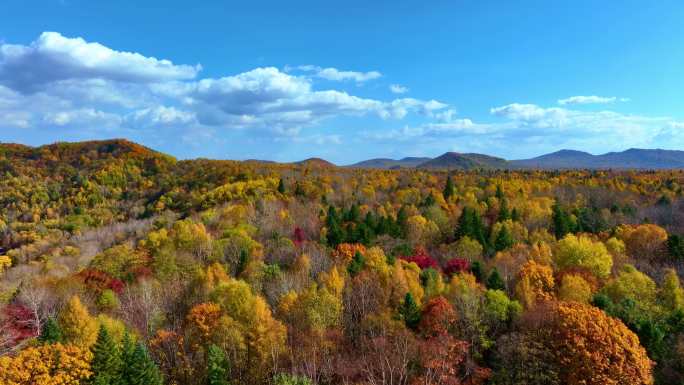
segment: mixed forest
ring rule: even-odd
[[[307,385],[364,384],[373,385],[546,384],[593,385],[684,384],[684,290],[679,282],[684,270],[684,170],[378,170],[334,167],[320,162],[282,164],[253,161],[179,160],[124,140],[30,146],[0,144],[0,385],[48,384],[185,385]]]

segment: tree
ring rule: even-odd
[[[65,308],[60,312],[58,320],[60,328],[65,341],[86,348],[90,347],[95,341],[97,337],[98,329],[97,321],[93,318],[77,296],[73,296],[68,302]]]
[[[502,198],[500,201],[499,213],[498,214],[497,221],[502,222],[507,220],[512,219],[512,215],[508,207],[508,203],[506,199]]]
[[[450,201],[449,200],[454,194],[454,187],[453,182],[451,176],[448,176],[446,182],[443,192],[443,196],[445,200],[446,201]]]
[[[284,373],[280,373],[273,377],[273,381],[274,385],[312,385],[312,381],[307,377],[295,375]]]
[[[348,273],[353,277],[354,276],[363,270],[363,269],[365,265],[365,259],[363,255],[362,255],[360,251],[356,251],[352,260],[349,264],[347,268]]]
[[[502,251],[511,247],[515,243],[508,227],[509,226],[502,226],[500,231],[498,233],[496,238],[494,242],[494,247],[496,251]]]
[[[345,235],[340,223],[340,219],[338,216],[334,206],[329,206],[328,212],[326,220],[326,226],[327,230],[326,237],[328,245],[334,247],[345,241]]]
[[[589,303],[593,293],[591,285],[583,278],[579,275],[573,274],[567,274],[562,277],[560,286],[558,292],[559,299],[566,301],[574,301],[584,303]]]
[[[506,290],[506,286],[497,269],[493,268],[488,277],[486,283],[486,288],[493,290]]]
[[[602,293],[607,295],[614,303],[619,304],[625,300],[631,301],[634,308],[635,313],[641,316],[652,315],[658,312],[656,305],[657,295],[657,288],[655,282],[645,274],[639,271],[633,265],[624,265],[618,275],[604,286],[601,290]]]
[[[667,252],[668,235],[665,229],[655,224],[643,224],[633,227],[624,226],[617,230],[626,244],[628,254],[637,260],[650,260],[657,259]]]
[[[229,367],[229,363],[223,350],[212,343],[207,350],[207,385],[229,385],[229,382],[227,378]]]
[[[93,358],[91,362],[91,368],[93,375],[90,380],[92,385],[116,385],[121,384],[122,361],[119,349],[107,330],[104,326],[100,326],[96,342],[90,349],[93,354]]]
[[[456,233],[456,237],[459,239],[466,236],[478,241],[483,247],[487,246],[485,235],[485,230],[480,215],[476,210],[469,207],[464,207],[458,222],[458,227]]]
[[[57,323],[54,318],[50,318],[44,323],[40,334],[38,338],[39,341],[45,344],[51,344],[55,343],[62,342],[62,333]]]
[[[534,307],[537,303],[547,301],[553,298],[553,291],[555,287],[555,282],[552,269],[548,266],[539,264],[532,260],[530,260],[523,265],[518,275],[517,283],[515,289],[515,297],[528,309]]]
[[[667,243],[667,247],[670,257],[675,260],[680,261],[684,258],[684,237],[674,234],[668,236]]]
[[[673,269],[667,269],[664,277],[662,287],[660,291],[661,304],[669,311],[684,310],[684,291],[681,286],[679,278],[676,271]]]
[[[0,357],[0,384],[14,385],[35,384],[85,384],[92,373],[89,365],[92,355],[88,349],[83,349],[73,345],[63,345],[57,342],[56,344],[44,345],[36,347],[29,347],[21,351],[15,356],[6,356]]]
[[[423,336],[428,337],[433,337],[446,335],[453,327],[457,317],[453,307],[443,296],[437,296],[426,303],[423,309],[418,327]]]
[[[492,385],[560,385],[559,370],[554,363],[555,357],[555,352],[554,348],[526,333],[514,333],[502,336],[496,343],[494,371],[491,382]]]
[[[527,332],[545,346],[555,352],[553,361],[555,369],[559,374],[560,382],[569,385],[591,385],[620,384],[649,385],[653,384],[652,370],[653,365],[646,352],[639,342],[639,338],[620,321],[591,306],[574,302],[547,303],[545,309],[530,315],[531,319],[524,324]],[[537,318],[541,315],[541,321]]]
[[[413,329],[417,327],[420,321],[421,317],[421,313],[419,308],[414,299],[413,295],[409,292],[406,292],[404,300],[399,310],[399,314],[404,321],[407,327]]]
[[[612,257],[606,248],[604,244],[599,241],[594,241],[590,238],[583,235],[577,236],[570,234],[559,241],[557,245],[554,260],[557,266],[561,269],[572,267],[580,267],[587,268],[599,278],[609,277],[613,263]]]
[[[285,192],[286,191],[284,182],[282,178],[280,178],[278,184],[277,190],[280,194],[284,194]]]
[[[163,383],[161,374],[158,368],[150,356],[145,346],[141,343],[137,343],[128,361],[124,363],[124,377],[127,381],[127,385],[160,385]]]
[[[561,239],[566,236],[566,235],[575,231],[575,223],[571,219],[569,214],[557,204],[554,204],[552,208],[552,220],[554,233],[557,239]]]

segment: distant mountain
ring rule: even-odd
[[[360,168],[383,169],[413,168],[432,159],[428,157],[406,157],[398,160],[387,158],[377,158],[363,161],[347,166],[351,168]]]
[[[518,168],[563,169],[577,168],[600,169],[612,168],[621,169],[673,169],[684,168],[684,151],[653,149],[639,149],[633,148],[620,152],[612,152],[600,155],[593,155],[585,152],[569,150],[563,150],[529,159],[510,161],[511,166]]]
[[[418,165],[417,168],[422,169],[453,169],[468,170],[481,168],[484,169],[502,169],[509,168],[508,162],[505,159],[476,153],[465,153],[447,152],[447,153]]]
[[[326,160],[319,158],[309,158],[298,162],[294,162],[294,164],[301,166],[311,167],[316,168],[323,168],[336,167],[336,165]]]
[[[565,149],[559,151],[539,156],[534,158],[521,160],[513,160],[509,162],[513,167],[525,168],[574,168],[568,165],[589,164],[594,156],[595,155],[585,152]]]
[[[48,167],[55,167],[66,164],[79,168],[84,167],[95,167],[103,163],[119,159],[133,159],[146,162],[175,163],[176,159],[171,156],[151,149],[125,139],[111,139],[109,140],[98,140],[78,142],[61,142],[35,147],[9,143],[0,143],[0,157],[12,158],[16,160],[21,159],[26,163],[34,163],[44,165]]]

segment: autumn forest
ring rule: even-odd
[[[529,385],[684,384],[684,290],[679,282],[684,270],[684,170],[669,170],[402,169],[391,170],[338,167],[317,161],[288,164],[254,161],[180,160],[125,140],[49,144],[40,148],[0,143],[0,385],[48,384],[185,385],[479,385]]]

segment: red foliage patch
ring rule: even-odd
[[[454,274],[470,270],[470,264],[468,260],[461,258],[453,258],[446,263],[444,270],[445,274],[450,276]]]
[[[421,269],[432,268],[438,270],[439,268],[437,261],[427,254],[427,252],[424,248],[420,247],[415,249],[413,255],[406,257],[400,257],[408,262],[416,263]]]
[[[25,339],[33,337],[38,334],[35,328],[33,314],[29,308],[20,304],[8,304],[3,310],[3,320],[2,325],[3,331],[8,333],[11,338],[10,344],[16,344]]]
[[[293,241],[294,243],[297,247],[301,247],[305,240],[305,236],[303,231],[300,227],[296,227],[294,231],[293,237]]]

